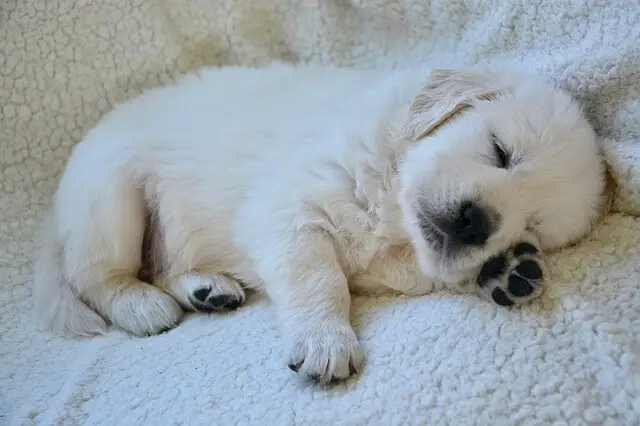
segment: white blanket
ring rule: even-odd
[[[552,424],[636,425],[640,423],[640,108],[640,2],[634,0],[210,0],[0,0],[0,424],[262,424],[451,424],[455,425]],[[353,321],[369,356],[363,374],[330,390],[301,384],[283,363],[275,322],[264,298],[228,315],[195,315],[167,334],[138,340],[117,331],[93,340],[68,342],[36,331],[29,288],[32,238],[50,200],[69,150],[112,104],[202,65],[263,64],[275,59],[361,67],[464,66],[477,64],[521,67],[546,74],[577,94],[601,136],[619,189],[614,213],[584,242],[550,256],[552,278],[541,300],[511,311],[471,297],[438,294],[417,298],[355,298]]]

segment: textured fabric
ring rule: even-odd
[[[639,0],[575,1],[499,0],[1,0],[0,15],[0,424],[380,424],[568,424],[635,425],[640,423],[640,116],[640,6]],[[547,74],[580,97],[602,139],[619,189],[614,212],[587,240],[550,256],[552,278],[542,299],[517,310],[501,309],[472,297],[438,294],[417,298],[361,297],[354,300],[354,323],[367,351],[368,363],[362,376],[327,390],[303,384],[284,365],[274,318],[263,298],[230,315],[189,317],[181,326],[163,335],[139,340],[118,332],[87,341],[64,341],[35,330],[29,286],[33,234],[47,207],[70,149],[112,104],[203,65],[262,64],[273,60],[365,67],[462,66],[477,64],[518,67]]]

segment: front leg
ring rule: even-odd
[[[363,291],[386,289],[413,296],[423,295],[448,289],[457,292],[464,292],[463,286],[458,283],[450,283],[422,274],[413,248],[409,243],[401,245],[392,246],[375,258],[366,270],[360,271],[351,278],[350,285],[354,290]]]
[[[364,358],[362,349],[349,320],[350,310],[350,297],[347,282],[330,236],[320,231],[309,230],[295,231],[288,230],[273,239],[265,238],[260,243],[264,250],[253,252],[258,257],[259,273],[265,284],[267,293],[276,308],[284,339],[286,363],[293,370],[309,378],[324,383],[345,379],[360,368]]]
[[[525,303],[541,294],[545,267],[538,250],[534,244],[523,241],[492,257],[479,267],[477,275],[471,280],[467,279],[456,282],[446,282],[426,276],[421,273],[413,250],[409,246],[395,247],[371,265],[368,271],[360,273],[352,279],[352,285],[359,289],[386,287],[410,295],[422,295],[446,289],[459,293],[471,293],[502,306],[508,306]]]

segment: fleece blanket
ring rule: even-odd
[[[311,424],[383,425],[416,424],[488,425],[505,424],[636,425],[640,423],[640,31],[640,2],[634,0],[106,0],[1,0],[0,13],[0,424],[30,425],[245,424],[278,425]],[[391,296],[358,297],[353,300],[353,322],[367,352],[368,362],[361,376],[328,389],[302,383],[283,363],[275,321],[265,299],[258,297],[233,314],[191,316],[175,330],[150,338],[134,338],[117,331],[93,340],[66,341],[38,331],[33,320],[30,286],[32,241],[72,147],[112,104],[205,65],[262,65],[274,60],[357,67],[416,67],[509,66],[542,73],[572,91],[583,104],[601,138],[618,189],[613,213],[585,240],[550,256],[552,277],[542,298],[520,309],[502,309],[472,297],[442,293],[415,298]]]

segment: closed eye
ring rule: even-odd
[[[510,164],[510,155],[504,148],[503,144],[495,134],[491,132],[491,139],[493,147],[495,159],[496,159],[496,166],[503,169],[507,169]]]

